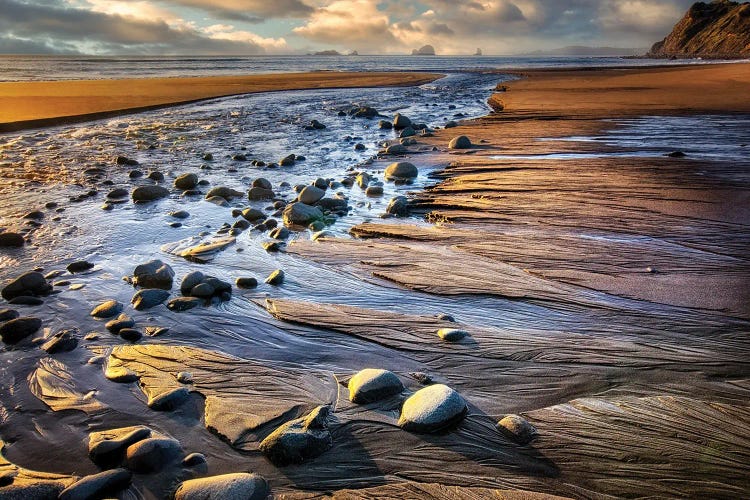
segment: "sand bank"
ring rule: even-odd
[[[440,74],[382,72],[362,73],[312,72],[280,74],[183,78],[164,78],[20,82],[0,82],[0,132],[96,119],[219,97],[251,93],[290,90],[419,85],[440,78]]]

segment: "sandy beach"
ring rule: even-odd
[[[121,485],[123,498],[170,498],[180,481],[243,471],[248,486],[278,498],[501,498],[514,499],[651,497],[740,498],[750,491],[750,347],[746,333],[750,330],[750,162],[744,159],[750,63],[648,68],[518,71],[489,98],[495,113],[399,140],[389,128],[378,132],[379,151],[335,179],[319,179],[310,171],[299,189],[258,179],[284,172],[282,165],[252,162],[253,143],[216,144],[214,156],[190,147],[182,120],[171,130],[122,121],[122,141],[96,142],[90,132],[68,131],[61,135],[100,152],[81,163],[90,173],[68,172],[35,176],[20,159],[5,195],[19,207],[4,212],[7,229],[28,238],[22,249],[0,249],[3,285],[35,267],[56,283],[41,305],[1,305],[42,320],[36,330],[2,349],[0,401],[0,434],[4,441],[0,488],[18,495],[43,486],[55,494],[102,470],[91,447],[99,439],[120,452],[116,465],[137,471]],[[239,78],[176,94],[163,79],[132,92],[144,107],[235,93]],[[428,74],[325,75],[292,87],[417,84],[436,78]],[[21,213],[54,200],[63,181],[79,190],[124,190],[116,203],[92,195],[62,205],[56,222],[52,209],[26,228]],[[268,442],[291,420],[308,436],[300,463],[286,464]],[[352,136],[344,142],[349,151],[386,116],[360,122],[331,105],[322,120]],[[124,312],[145,335],[133,341],[104,331],[104,321],[88,314],[96,306]],[[57,85],[66,93],[102,95],[101,102],[131,102],[112,81]],[[146,435],[161,440],[166,458],[152,470],[138,470],[137,450]],[[158,258],[173,271],[165,290],[152,291],[167,269],[152,272],[153,285],[138,284],[134,266]],[[6,162],[58,147],[42,130],[39,144],[9,139]],[[373,400],[355,398],[363,368],[388,369],[396,378],[384,376]],[[386,169],[394,162],[411,162],[419,173],[412,190],[386,180]],[[75,326],[76,345],[60,353],[43,350],[57,332]],[[331,219],[308,230],[287,222],[314,209]],[[223,109],[214,112],[228,123],[196,122],[204,135],[216,128],[242,132]],[[165,188],[156,201],[131,203],[136,188]],[[279,77],[247,77],[253,92],[283,84]],[[390,196],[409,198],[399,216],[383,216]],[[136,308],[136,295],[149,290],[160,298],[152,308]],[[413,395],[439,386],[437,409]],[[131,175],[147,168],[166,172],[165,182]],[[84,257],[94,266],[81,273],[61,269]],[[231,280],[253,274],[258,288],[241,289]],[[113,157],[124,153],[141,158],[141,164],[114,164]],[[448,142],[463,135],[472,142],[468,147],[450,148]],[[211,284],[212,295],[202,303],[195,288]],[[190,193],[173,185],[195,173]],[[739,152],[729,162],[714,151],[723,147]],[[65,247],[94,238],[93,251]],[[229,297],[208,276],[229,282]],[[58,249],[51,263],[33,255]],[[355,217],[347,236],[333,231]],[[219,177],[233,189],[199,180]],[[182,458],[193,451],[204,455],[194,463]],[[58,109],[76,109],[64,95]],[[410,404],[424,413],[409,421]],[[196,308],[178,313],[173,301]],[[299,129],[311,116],[289,120]],[[189,213],[174,226],[176,209]],[[174,149],[183,162],[165,161]],[[314,201],[291,210],[305,196]],[[51,99],[54,85],[41,83]],[[306,135],[311,148],[320,138]]]
[[[31,128],[98,119],[168,106],[227,96],[261,92],[289,90],[417,85],[434,80],[443,75],[424,73],[374,73],[313,72],[309,73],[225,77],[157,78],[22,82],[0,82],[0,133]]]

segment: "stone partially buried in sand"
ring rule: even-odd
[[[126,463],[128,468],[133,471],[139,473],[150,473],[157,472],[181,459],[182,453],[182,448],[177,440],[165,438],[147,438],[129,446],[126,451]]]
[[[110,318],[115,316],[121,313],[124,305],[115,300],[110,300],[102,303],[97,306],[90,312],[90,316],[97,318]]]
[[[470,140],[467,136],[458,136],[452,139],[449,143],[449,149],[469,149],[473,146]]]
[[[399,393],[404,389],[403,385],[399,378],[392,372],[387,370],[367,368],[362,370],[353,376],[348,383],[348,387],[350,394],[349,398],[353,402],[359,404],[371,403]]]
[[[466,403],[462,397],[454,390],[442,384],[436,384],[421,389],[406,400],[402,408],[398,425],[405,430],[420,433],[430,433],[435,432],[460,422],[464,417],[468,410]]]
[[[497,429],[504,435],[517,443],[522,445],[527,444],[533,440],[537,435],[537,429],[527,420],[519,415],[514,414],[510,414],[501,419],[497,424]]]
[[[308,459],[315,458],[329,449],[332,445],[332,438],[326,422],[330,412],[330,406],[319,406],[306,416],[287,422],[279,427],[261,442],[260,449],[271,462],[278,466],[300,463]]]
[[[408,180],[416,178],[418,175],[418,171],[416,166],[409,162],[396,162],[389,164],[385,171],[385,178],[388,180]]]
[[[178,387],[153,396],[149,400],[147,404],[150,409],[157,411],[170,411],[175,409],[184,403],[190,397],[190,391],[184,387]]]
[[[7,232],[0,232],[0,247],[23,247],[25,241],[22,235],[17,233]]]
[[[468,332],[464,330],[452,328],[442,328],[437,331],[437,335],[443,340],[450,342],[456,342],[461,340],[467,336]]]
[[[143,426],[130,426],[132,427],[117,428],[109,430],[92,432],[89,436],[88,447],[89,458],[98,465],[104,467],[122,460],[128,447],[137,442],[151,437],[152,433],[150,428]]]
[[[222,475],[187,480],[181,484],[175,493],[174,498],[176,500],[265,500],[270,492],[266,481],[259,475],[247,473],[231,473]]]
[[[109,497],[126,488],[130,485],[132,478],[131,472],[122,468],[118,468],[83,477],[78,481],[61,492],[59,496],[59,500],[89,500]]]

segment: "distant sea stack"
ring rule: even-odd
[[[655,58],[681,58],[732,59],[750,57],[750,2],[739,3],[725,0],[719,0],[710,3],[698,2],[693,5],[665,39],[653,45],[647,56]]]
[[[435,50],[433,46],[429,45],[424,45],[419,49],[415,49],[412,51],[412,55],[427,55],[434,56],[435,54]]]

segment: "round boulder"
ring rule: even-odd
[[[13,344],[17,343],[24,338],[36,333],[42,326],[42,322],[39,318],[29,317],[17,317],[19,318],[12,319],[0,325],[0,339],[7,344]]]
[[[179,500],[265,500],[270,493],[266,481],[259,475],[247,473],[231,473],[222,475],[201,478],[184,481],[175,492],[174,499]]]
[[[303,226],[307,226],[312,222],[323,218],[324,214],[316,207],[299,202],[295,202],[287,206],[284,210],[282,216],[284,224],[288,226],[298,225]]]
[[[299,201],[308,205],[313,205],[325,196],[325,190],[319,188],[313,185],[309,185],[304,187],[300,193],[298,197]]]
[[[157,472],[166,466],[177,461],[183,453],[179,442],[173,439],[161,438],[149,438],[137,442],[127,448],[126,454],[127,468],[135,472],[142,473],[148,473]]]
[[[24,245],[25,241],[22,235],[17,233],[8,232],[0,233],[0,247],[21,247]]]
[[[524,418],[519,415],[511,414],[506,416],[497,423],[497,429],[504,435],[515,442],[522,445],[527,444],[533,440],[537,434],[536,428]]]
[[[348,387],[351,401],[358,404],[371,403],[401,392],[404,388],[402,383],[398,377],[391,371],[380,369],[373,369],[370,368],[362,370],[353,376],[348,383]]]
[[[449,143],[449,149],[469,149],[472,147],[472,143],[468,137],[461,135],[463,136],[458,136],[452,139]]]
[[[432,433],[458,423],[463,419],[468,410],[466,403],[462,397],[454,390],[447,386],[440,384],[436,384],[421,389],[408,398],[404,403],[398,425],[405,430],[420,433]]]
[[[389,164],[385,171],[385,178],[388,180],[407,180],[415,178],[418,176],[418,171],[416,166],[409,162],[396,162]]]
[[[199,180],[197,175],[193,173],[186,173],[176,178],[174,182],[174,186],[178,189],[185,190],[194,189],[197,185]]]
[[[469,334],[464,330],[452,328],[443,328],[438,330],[437,335],[443,340],[450,342],[455,342],[459,341],[467,336]]]
[[[156,185],[149,185],[147,186],[140,186],[134,189],[131,195],[133,201],[137,203],[143,203],[157,200],[169,196],[169,190],[162,186]]]
[[[173,269],[168,265],[159,260],[153,260],[137,266],[134,271],[133,284],[143,288],[151,288],[169,290],[172,288],[174,273]]]

